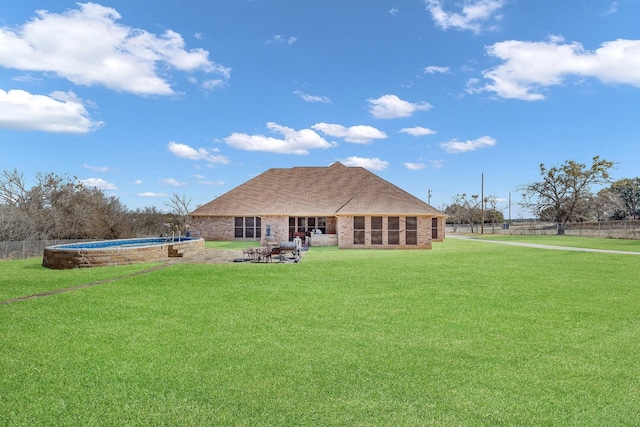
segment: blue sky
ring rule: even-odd
[[[640,176],[640,5],[637,0],[334,0],[312,1],[270,0],[109,0],[87,3],[60,0],[25,0],[0,3],[0,170],[19,169],[30,182],[38,172],[71,176],[116,196],[131,209],[153,206],[164,209],[170,193],[185,194],[196,208],[272,167],[325,166],[337,161],[366,168],[420,198],[441,209],[457,194],[479,194],[484,173],[484,193],[503,200],[499,207],[504,210],[511,192],[513,217],[529,216],[515,205],[521,199],[516,187],[538,180],[540,162],[550,166],[573,160],[588,164],[595,155],[617,163],[613,179]]]

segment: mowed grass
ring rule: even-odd
[[[178,265],[79,290],[0,306],[0,425],[182,425],[284,426],[563,425],[638,425],[640,419],[640,271],[637,256],[553,251],[450,239],[428,251],[395,251],[311,249],[300,264]],[[64,272],[46,270],[36,277],[41,281],[57,281]],[[0,263],[0,277],[24,264]],[[99,276],[113,268],[92,269]]]
[[[613,250],[636,252],[640,252],[640,240],[611,239],[609,238],[594,238],[577,236],[539,235],[497,235],[487,234],[481,235],[477,234],[468,236],[479,239],[507,241],[522,243],[531,243],[557,246],[596,249]]]

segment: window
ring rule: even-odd
[[[355,216],[354,219],[354,227],[353,225],[354,233],[354,245],[365,245],[365,216]]]
[[[326,234],[327,230],[326,229],[326,217],[320,217],[318,218],[317,229],[319,230],[324,234]]]
[[[383,243],[383,237],[382,239],[383,234],[382,227],[383,222],[382,221],[382,217],[371,217],[371,244],[374,245]]]
[[[436,218],[432,218],[432,239],[438,239],[438,219]]]
[[[388,245],[396,245],[400,243],[399,239],[400,235],[400,222],[399,217],[388,217]]]
[[[418,245],[417,238],[417,217],[406,217],[406,224],[405,241],[406,245]]]
[[[322,234],[326,234],[326,217],[289,217],[289,231],[290,239],[293,239],[295,233],[299,232],[310,233],[316,230],[320,230]]]
[[[261,238],[261,217],[234,217],[234,238]]]

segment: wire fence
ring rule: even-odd
[[[91,241],[86,239],[64,240],[59,239],[57,240],[22,241],[0,242],[0,259],[8,260],[11,259],[20,259],[34,257],[42,257],[46,247],[55,245],[71,243]]]
[[[574,236],[609,238],[637,240],[640,239],[640,220],[621,220],[619,221],[609,221],[591,222],[569,223],[560,225],[556,223],[532,221],[526,222],[516,222],[500,224],[485,224],[484,229],[477,224],[473,226],[473,230],[468,224],[447,224],[446,233],[455,233],[468,234],[472,233],[522,235],[556,235],[560,232],[565,235]]]

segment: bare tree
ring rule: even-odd
[[[594,196],[590,199],[590,208],[596,220],[599,221],[614,219],[624,219],[626,215],[625,204],[623,198],[615,191],[610,188],[606,188],[601,190]]]
[[[189,206],[192,200],[185,195],[178,195],[177,193],[173,193],[170,197],[169,201],[165,204],[170,210],[172,216],[171,221],[172,227],[177,231],[185,234],[189,227],[187,222],[190,210]]]
[[[463,194],[459,194],[454,197],[453,204],[446,208],[445,211],[449,216],[450,220],[454,222],[454,229],[456,223],[469,225],[471,233],[474,233],[474,228],[475,224],[479,224],[481,221],[481,208],[479,195],[471,195],[469,198],[464,192]]]
[[[28,191],[26,183],[23,174],[15,169],[11,171],[5,170],[0,174],[0,204],[5,205],[18,207],[24,205],[26,202]]]

